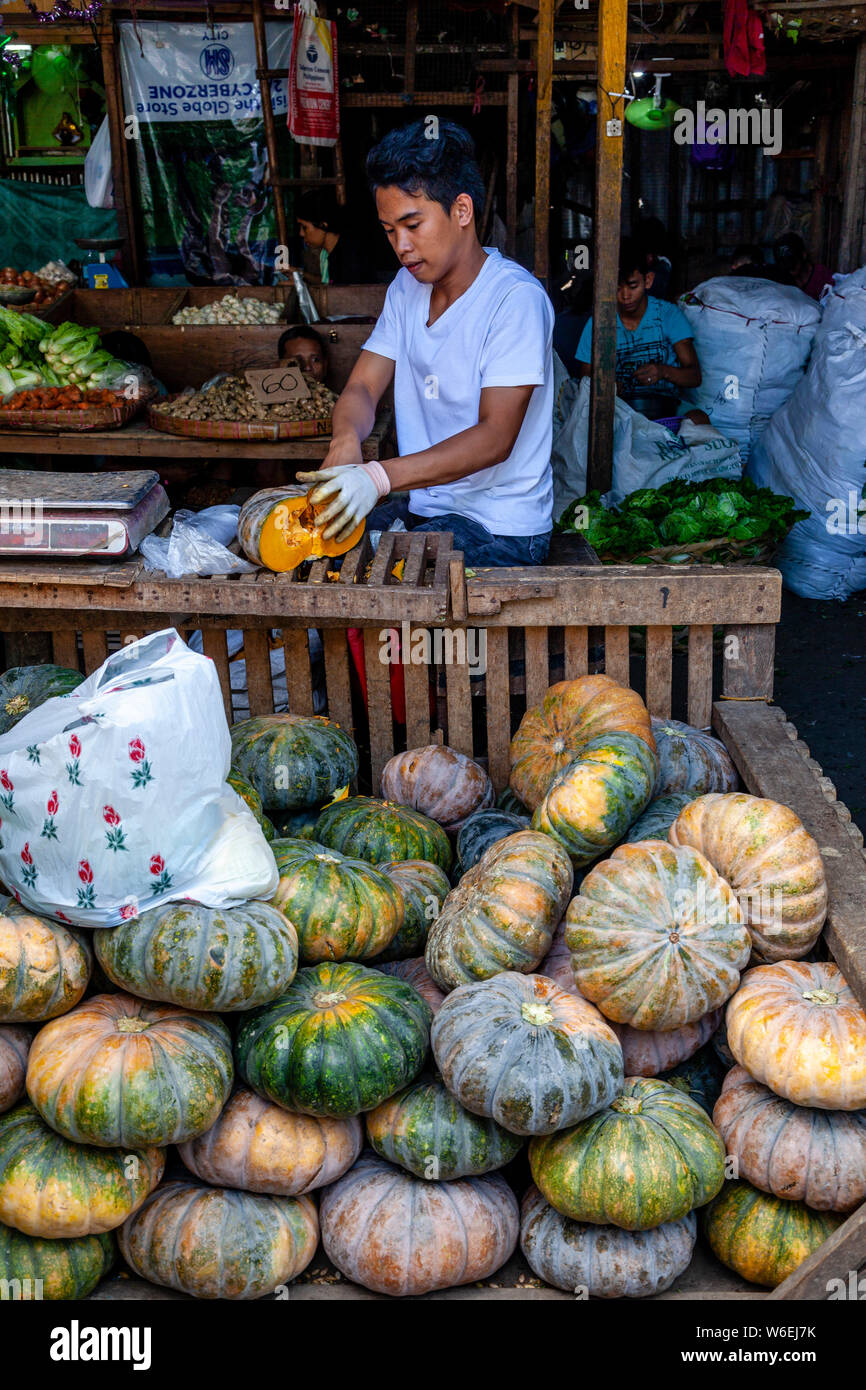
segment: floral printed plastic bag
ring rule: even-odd
[[[116,653],[69,695],[52,698],[31,712],[0,739],[0,877],[16,898],[29,909],[81,927],[113,926],[155,905],[189,898],[215,908],[271,896],[279,883],[274,857],[252,813],[225,781],[230,765],[230,740],[217,673],[211,661],[191,651],[172,628],[137,641]]]

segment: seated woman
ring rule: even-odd
[[[320,278],[322,285],[363,283],[371,278],[362,250],[357,243],[344,229],[344,210],[340,208],[332,194],[316,189],[307,189],[299,198],[296,207],[297,225],[306,249],[318,254]]]
[[[294,358],[299,364],[303,372],[313,377],[318,382],[326,382],[329,366],[329,354],[327,345],[320,335],[314,330],[305,325],[297,325],[286,330],[279,339],[278,348],[278,356],[280,363]]]
[[[691,330],[685,317],[676,305],[649,295],[655,277],[647,264],[646,253],[636,241],[626,237],[621,246],[617,294],[616,361],[617,393],[630,405],[648,392],[659,397],[661,405],[654,417],[681,416],[700,424],[710,424],[709,416],[680,399],[680,390],[700,385],[702,376]],[[579,376],[591,376],[592,318],[583,330],[576,354]]]

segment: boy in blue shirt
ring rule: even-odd
[[[670,407],[659,414],[681,415],[696,423],[709,424],[709,416],[679,399],[682,389],[700,385],[702,378],[691,329],[677,305],[648,295],[654,280],[653,272],[647,269],[646,254],[634,240],[625,238],[621,247],[617,296],[616,363],[617,393],[627,402],[648,390],[670,398]],[[591,370],[592,318],[585,325],[575,354],[581,376],[590,376]]]

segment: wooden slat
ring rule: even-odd
[[[61,630],[51,633],[54,664],[74,670],[79,669],[79,663],[77,641],[77,633],[73,630]]]
[[[504,625],[606,625],[615,614],[617,625],[732,624],[775,624],[781,618],[781,575],[777,570],[760,569],[704,568],[704,573],[675,566],[535,566],[531,570],[503,567],[467,580],[469,619],[485,617]]]
[[[702,729],[709,726],[712,714],[713,650],[713,629],[711,624],[694,624],[689,628],[688,649],[688,674],[687,719],[689,724]]]
[[[866,1204],[862,1205],[785,1280],[767,1295],[767,1299],[778,1301],[813,1300],[827,1300],[832,1294],[837,1299],[863,1299],[863,1293],[857,1291],[858,1271],[866,1262]],[[841,1289],[830,1284],[833,1279],[841,1280]]]
[[[588,636],[586,626],[572,626],[565,627],[564,634],[565,679],[572,680],[588,673]]]
[[[452,556],[453,536],[449,533],[430,533],[431,544],[436,544],[436,556],[434,568],[434,586],[438,588],[442,586],[449,587],[450,563]]]
[[[487,632],[486,708],[487,730],[488,771],[497,793],[507,787],[510,771],[509,749],[510,741],[510,713],[508,631],[503,628],[489,628]]]
[[[390,687],[390,665],[380,659],[382,648],[379,629],[372,628],[363,630],[370,742],[372,786],[377,795],[382,767],[394,753],[393,734],[393,720]]]
[[[259,629],[245,629],[243,635],[243,653],[245,664],[250,713],[251,717],[272,714],[274,710],[273,692],[271,679],[270,652],[267,631]]]
[[[748,790],[793,808],[817,843],[823,860],[829,893],[828,915],[823,935],[839,967],[861,1004],[866,1008],[866,866],[859,844],[852,838],[831,801],[826,800],[812,768],[783,728],[784,714],[759,702],[720,701],[713,705],[713,725],[725,743]]]
[[[724,696],[739,699],[771,699],[773,694],[775,638],[775,625],[770,622],[756,625],[732,625],[726,628],[724,637],[722,690]]]
[[[350,733],[353,728],[349,659],[349,652],[345,629],[324,629],[323,640],[328,711],[328,717]]]
[[[83,657],[85,674],[89,675],[101,666],[108,656],[107,634],[105,631],[85,630],[82,634]]]
[[[605,654],[604,674],[623,685],[628,686],[630,681],[629,666],[629,627],[616,627],[606,626],[604,630]]]
[[[291,629],[285,628],[283,632],[283,646],[285,654],[285,669],[290,713],[300,715],[313,715],[314,711],[311,664],[307,628]]]
[[[648,626],[646,630],[646,702],[650,714],[662,719],[669,719],[671,714],[672,642],[672,629],[668,626]]]
[[[390,570],[394,563],[392,558],[394,549],[395,533],[390,531],[383,531],[381,535],[367,581],[367,588],[372,589],[381,587],[387,584]]]
[[[202,628],[202,642],[204,655],[214,662],[222,692],[228,723],[232,723],[232,706],[230,672],[227,650],[227,638],[226,631],[221,629]]]
[[[406,736],[407,750],[425,746],[431,742],[430,723],[430,666],[428,662],[414,662],[410,660],[403,667],[406,714]],[[425,631],[414,626],[409,631],[409,645],[408,656],[412,654],[412,639],[416,633]]]
[[[552,101],[553,97],[554,37],[555,0],[539,0],[538,13],[536,61],[537,69],[537,93],[535,101],[535,228],[534,273],[543,283],[547,280],[549,268],[550,175]]]
[[[365,531],[360,542],[344,557],[340,572],[340,585],[350,585],[361,580],[366,562],[369,557],[371,548],[368,535]]]
[[[426,549],[427,533],[416,531],[408,534],[408,552],[405,563],[402,583],[404,587],[416,587],[422,581],[426,558]]]
[[[448,742],[449,746],[471,757],[474,751],[473,746],[471,695],[469,666],[467,660],[445,662],[448,727]],[[455,638],[461,634],[453,633]]]
[[[549,676],[548,633],[547,627],[527,627],[525,631],[525,683],[527,709],[540,706],[550,685]]]
[[[313,562],[308,576],[307,583],[313,585],[327,582],[327,573],[333,562],[328,558],[323,558]]]

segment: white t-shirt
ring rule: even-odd
[[[454,482],[411,491],[410,511],[427,518],[454,512],[478,522],[495,535],[531,536],[551,529],[553,497],[551,459],[553,398],[552,338],[554,309],[543,287],[527,270],[490,247],[486,259],[471,286],[428,328],[432,285],[420,283],[403,267],[389,287],[382,313],[364,347],[395,362],[394,397],[399,454],[418,453],[477,424],[482,387],[535,386],[517,441],[507,460]]]

